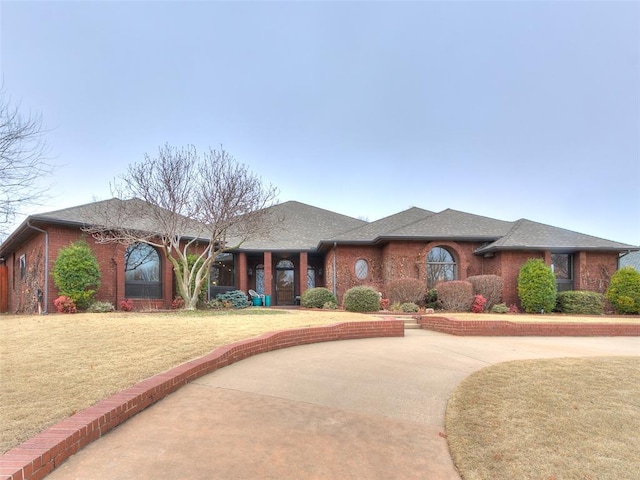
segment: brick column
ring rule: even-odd
[[[307,252],[301,252],[299,258],[299,287],[298,294],[302,295],[307,288],[308,282],[307,283],[308,256]]]
[[[273,296],[273,276],[272,253],[269,251],[264,251],[264,267],[265,295],[270,295],[272,298],[272,306],[274,301]]]
[[[238,289],[244,292],[248,292],[248,280],[247,261],[246,252],[239,252],[238,255],[237,269]]]

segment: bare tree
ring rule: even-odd
[[[161,250],[174,269],[178,292],[185,301],[185,308],[191,310],[196,308],[200,291],[218,254],[238,247],[250,237],[267,234],[273,224],[266,208],[275,202],[277,192],[274,187],[265,185],[243,165],[236,162],[226,151],[212,149],[200,156],[194,147],[177,148],[166,145],[159,149],[157,158],[145,154],[143,162],[130,165],[127,171],[112,188],[117,197],[131,200],[119,202],[120,208],[114,208],[112,203],[98,203],[109,208],[96,213],[96,220],[86,229],[101,243],[121,243],[127,245],[145,243]],[[190,253],[198,255],[198,261],[188,262],[187,257]]]
[[[0,85],[0,237],[7,233],[7,228],[15,219],[21,208],[37,204],[45,192],[39,184],[39,180],[51,172],[51,167],[46,161],[46,146],[41,128],[42,123],[40,116],[26,116],[21,115],[17,106],[12,106],[9,98],[4,89]]]

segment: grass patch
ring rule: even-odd
[[[350,321],[372,320],[372,316],[336,311],[289,311],[259,308],[240,310],[148,313],[124,312],[65,315],[59,314],[44,316],[0,316],[0,378],[2,385],[0,392],[0,452],[5,452],[51,425],[104,398],[149,377],[212,351],[217,347],[272,331]]]
[[[596,357],[595,358],[515,361],[492,366],[475,373],[462,382],[449,400],[446,415],[446,433],[454,462],[464,480],[539,479],[614,480],[638,478],[640,464],[640,357]]]

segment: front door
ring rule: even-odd
[[[276,305],[295,305],[295,275],[294,264],[289,260],[280,260],[276,266],[276,283],[275,287],[276,293]]]

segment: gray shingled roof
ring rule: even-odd
[[[312,251],[335,243],[376,243],[394,240],[437,240],[484,241],[485,245],[477,250],[478,254],[499,250],[515,250],[529,249],[564,251],[592,250],[611,251],[634,251],[640,248],[524,219],[513,222],[499,220],[450,209],[437,213],[414,207],[371,223],[316,207],[294,201],[268,207],[267,212],[274,226],[269,233],[241,244],[240,250],[251,251],[273,250],[286,251]],[[112,199],[31,216],[0,245],[0,255],[6,252],[35,232],[28,225],[54,223],[81,227],[95,223],[97,212],[116,212],[124,204],[138,213],[125,227],[154,232],[151,215],[144,215],[144,210],[152,207],[141,200]],[[185,218],[185,236],[198,238],[203,230],[198,223]]]
[[[409,238],[473,240],[496,239],[507,233],[513,223],[495,219],[450,209],[446,209],[423,220],[384,234],[385,238]]]
[[[635,251],[621,257],[620,260],[620,268],[630,266],[634,268],[638,271],[640,271],[640,251]]]
[[[505,235],[498,240],[477,250],[476,253],[485,253],[497,250],[527,249],[532,250],[565,250],[570,251],[587,250],[626,251],[630,248],[639,248],[628,245],[548,225],[531,221],[526,219],[519,219]]]
[[[373,243],[380,237],[390,232],[422,220],[434,214],[434,212],[415,207],[406,210],[364,225],[357,228],[326,239],[326,243],[331,243],[335,242],[342,243],[351,243],[360,242]]]
[[[315,250],[321,238],[330,238],[342,232],[352,230],[367,223],[365,221],[295,201],[288,201],[281,204],[275,205],[268,208],[274,225],[269,234],[262,237],[247,241],[241,245],[241,250],[306,250],[310,251]]]

